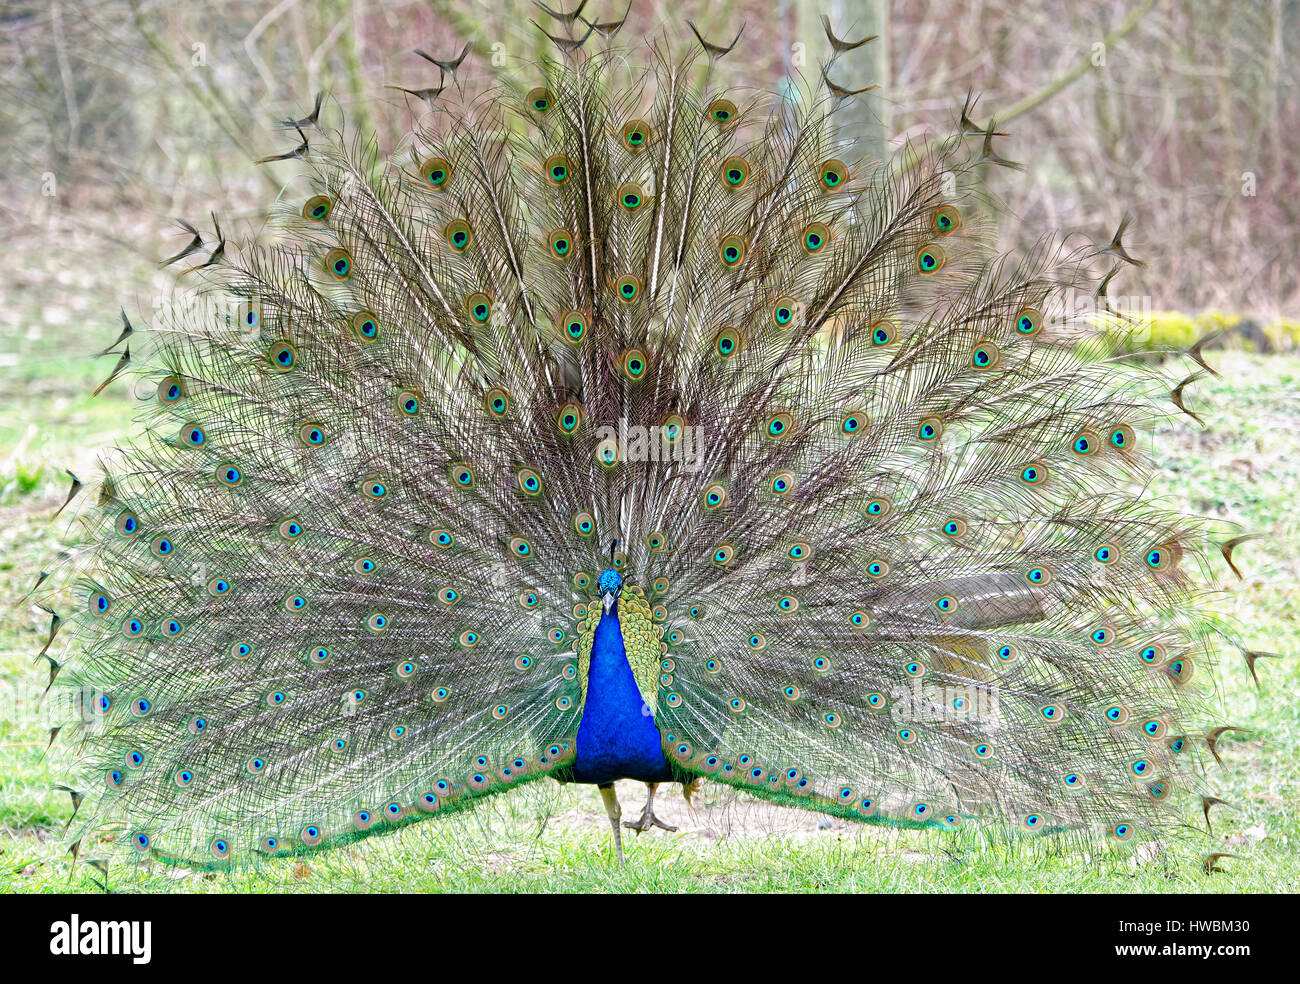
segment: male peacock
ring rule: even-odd
[[[1043,245],[1019,260],[994,255],[978,186],[984,168],[1010,164],[964,112],[958,134],[911,145],[897,163],[846,163],[833,112],[852,92],[832,82],[779,99],[723,87],[720,44],[672,58],[655,46],[641,75],[615,45],[620,23],[588,23],[579,12],[554,15],[559,56],[527,86],[456,101],[458,85],[412,91],[428,108],[390,163],[324,125],[319,100],[284,159],[300,171],[275,206],[284,232],[274,247],[235,250],[220,236],[188,278],[206,282],[206,307],[169,311],[130,335],[114,373],[144,367],[153,397],[145,437],[106,473],[76,615],[53,623],[77,686],[88,777],[73,795],[86,831],[111,826],[140,856],[210,867],[318,850],[462,808],[542,777],[599,785],[622,860],[616,779],[644,780],[650,795],[635,830],[653,827],[656,784],[704,779],[843,818],[914,828],[1001,821],[1027,831],[1102,828],[1121,842],[1179,819],[1171,795],[1206,726],[1198,719],[1212,636],[1195,602],[1204,531],[1142,494],[1151,466],[1142,441],[1169,395],[1154,375],[1117,375],[1065,304],[1098,263],[1134,262],[1118,237],[1102,250]],[[852,49],[827,28],[834,55]]]

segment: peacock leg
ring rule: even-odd
[[[619,866],[623,866],[624,862],[620,828],[621,808],[617,798],[613,783],[605,783],[598,786],[602,796],[613,831],[614,844],[616,848]]]
[[[623,826],[636,830],[638,834],[655,826],[670,832],[675,832],[679,828],[663,823],[654,815],[652,807],[653,799],[658,783],[647,783],[648,794],[647,803],[640,818],[634,822],[624,822]]]

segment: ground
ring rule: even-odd
[[[1240,656],[1229,654],[1219,669],[1221,718],[1250,732],[1230,734],[1220,745],[1227,766],[1206,779],[1231,808],[1216,808],[1214,834],[1206,834],[1198,811],[1188,810],[1186,828],[1164,842],[1122,852],[1057,837],[1035,840],[933,832],[888,831],[771,807],[706,784],[690,812],[674,786],[662,790],[656,808],[679,833],[627,834],[627,866],[612,862],[607,821],[595,788],[540,782],[485,802],[480,810],[416,826],[302,863],[288,860],[230,876],[155,868],[111,868],[112,890],[205,892],[440,891],[642,891],[1279,892],[1300,887],[1297,806],[1300,802],[1300,594],[1296,570],[1300,525],[1293,510],[1300,479],[1300,358],[1214,352],[1222,376],[1198,382],[1191,402],[1209,426],[1204,432],[1188,419],[1159,433],[1155,447],[1164,472],[1153,491],[1195,511],[1265,536],[1237,551],[1244,581],[1217,565],[1215,608],[1238,627],[1249,646],[1285,655],[1258,663],[1262,686],[1257,692]],[[121,382],[94,399],[88,393],[111,369],[115,356],[93,361],[84,354],[110,342],[117,328],[85,299],[98,294],[92,270],[64,281],[60,291],[22,291],[0,302],[0,555],[0,597],[10,599],[0,632],[0,892],[101,891],[102,875],[84,863],[72,869],[61,834],[72,810],[69,796],[52,788],[64,779],[62,760],[45,756],[49,725],[36,702],[45,681],[34,661],[48,620],[25,597],[37,574],[77,547],[78,528],[64,517],[50,520],[66,492],[65,466],[90,481],[98,454],[130,426],[131,402]],[[645,790],[635,783],[619,784],[625,818],[639,815]],[[1230,853],[1221,873],[1206,874],[1201,863],[1210,850]],[[33,296],[67,298],[42,305]]]

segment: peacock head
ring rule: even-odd
[[[616,602],[622,588],[622,578],[616,569],[610,568],[602,572],[598,579],[598,589],[602,599],[605,612],[609,612]]]

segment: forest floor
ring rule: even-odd
[[[537,783],[483,802],[481,808],[309,859],[277,861],[232,876],[120,865],[110,868],[109,885],[115,891],[238,892],[415,891],[545,891],[1280,892],[1300,889],[1300,588],[1296,581],[1300,527],[1295,500],[1300,481],[1300,358],[1224,352],[1212,355],[1223,376],[1199,381],[1192,403],[1209,425],[1203,432],[1187,419],[1159,432],[1154,446],[1163,471],[1153,491],[1190,510],[1265,536],[1237,550],[1241,582],[1219,563],[1217,609],[1251,647],[1285,655],[1258,663],[1262,686],[1257,691],[1241,657],[1230,652],[1217,671],[1222,720],[1244,728],[1219,743],[1226,767],[1205,777],[1211,788],[1233,807],[1215,809],[1213,835],[1206,832],[1198,809],[1188,806],[1186,828],[1164,842],[1121,851],[1073,838],[1008,838],[982,834],[883,830],[767,806],[707,783],[690,812],[674,786],[661,790],[661,815],[680,831],[627,835],[627,866],[619,868],[611,860],[608,823],[594,788]],[[79,527],[65,518],[50,522],[68,489],[64,468],[92,481],[98,455],[131,427],[132,405],[121,382],[94,399],[88,394],[110,369],[115,357],[93,361],[85,354],[107,344],[115,334],[96,313],[94,331],[88,329],[88,274],[69,274],[65,303],[33,309],[0,302],[0,598],[9,599],[0,627],[0,892],[101,891],[102,874],[83,863],[72,867],[62,834],[73,808],[68,795],[53,788],[66,779],[67,757],[46,755],[50,723],[36,702],[45,684],[44,671],[34,664],[49,618],[24,598],[40,569],[52,569],[78,548]],[[622,783],[624,817],[638,816],[644,791],[638,784]],[[1202,869],[1211,851],[1233,854],[1214,875]],[[81,858],[95,858],[94,845],[85,845]]]

